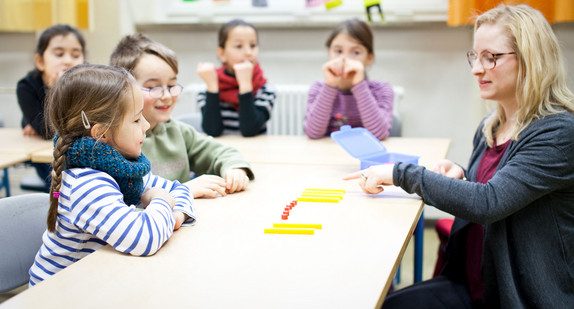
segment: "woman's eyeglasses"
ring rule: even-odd
[[[476,61],[479,57],[480,62],[484,69],[494,69],[496,65],[496,59],[501,56],[509,54],[516,54],[516,52],[498,53],[493,53],[486,51],[484,51],[478,55],[475,51],[471,50],[466,53],[469,64],[472,70]]]

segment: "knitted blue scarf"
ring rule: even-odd
[[[143,177],[150,172],[151,166],[150,162],[142,153],[135,161],[131,161],[122,156],[119,152],[109,145],[105,143],[97,141],[90,137],[82,137],[74,142],[69,148],[67,152],[67,168],[72,168],[76,167],[80,168],[87,167],[105,172],[114,178],[120,186],[120,190],[124,196],[124,200],[127,205],[134,205],[139,203],[143,189]]]

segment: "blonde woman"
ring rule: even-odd
[[[574,94],[567,88],[565,70],[558,42],[549,25],[540,12],[525,5],[510,6],[501,5],[477,17],[475,25],[474,46],[467,54],[472,73],[476,77],[482,98],[496,102],[497,108],[483,120],[474,137],[474,147],[467,169],[446,160],[438,162],[433,172],[413,164],[401,164],[376,166],[347,176],[345,179],[361,179],[359,183],[364,192],[375,194],[383,191],[377,185],[395,185],[421,196],[425,202],[456,216],[446,254],[446,262],[439,276],[391,294],[385,299],[384,308],[574,308]]]

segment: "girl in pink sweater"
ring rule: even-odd
[[[333,131],[338,130],[341,125],[362,126],[368,130],[379,139],[385,139],[389,134],[392,123],[392,113],[394,93],[391,85],[385,82],[368,80],[365,73],[365,68],[370,66],[374,60],[373,41],[373,35],[368,25],[357,19],[351,19],[343,22],[336,27],[328,38],[326,43],[329,59],[323,66],[324,82],[316,82],[311,85],[308,96],[308,101],[304,125],[304,131],[309,138],[316,139],[329,135]]]

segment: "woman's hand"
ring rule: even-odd
[[[194,198],[200,198],[204,197],[209,198],[216,198],[219,194],[222,196],[226,196],[226,181],[222,178],[216,175],[202,175],[189,181],[184,184],[189,188]]]
[[[243,61],[245,62],[238,63],[233,66],[235,73],[236,78],[239,86],[239,94],[243,94],[253,91],[252,78],[254,66],[250,61]]]
[[[197,66],[197,72],[200,78],[205,82],[208,92],[215,93],[219,92],[218,83],[218,79],[216,69],[214,63],[204,62],[200,62]]]
[[[441,175],[453,178],[459,179],[463,179],[464,177],[464,171],[461,167],[449,160],[445,159],[441,159],[435,163],[435,165],[432,169],[433,172],[441,174]]]
[[[360,179],[359,185],[365,193],[372,194],[376,194],[382,192],[384,185],[393,185],[393,174],[394,164],[384,164],[380,165],[372,166],[364,170],[359,171],[348,175],[343,178],[343,180]]]
[[[245,190],[249,183],[249,179],[245,170],[243,169],[230,169],[226,171],[225,178],[227,193],[232,193],[241,191]]]
[[[174,197],[167,191],[161,188],[157,187],[152,187],[143,192],[143,193],[140,199],[140,203],[145,207],[143,208],[147,207],[154,198],[159,198],[169,203],[172,209],[174,208],[176,202]]]

